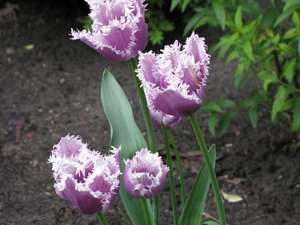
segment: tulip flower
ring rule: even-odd
[[[164,166],[162,159],[158,155],[158,153],[152,153],[144,147],[141,151],[137,152],[135,156],[130,160],[125,160],[125,168],[123,177],[125,190],[132,196],[137,197],[152,198],[157,196],[161,193],[165,181],[166,175],[169,169],[165,164]]]
[[[145,53],[139,53],[139,63],[138,68],[136,71],[146,94],[147,102],[150,112],[159,112],[164,117],[168,115],[174,116],[176,118],[185,117],[189,116],[198,110],[202,104],[205,98],[205,92],[207,83],[208,69],[208,65],[211,57],[206,52],[206,46],[204,42],[204,38],[200,38],[197,34],[193,33],[187,40],[186,44],[182,46],[176,40],[174,44],[169,46],[165,46],[161,54],[156,55],[152,51]],[[164,124],[164,118],[160,121]]]
[[[62,137],[59,143],[55,145],[49,160],[53,167],[53,174],[56,182],[54,186],[57,194],[61,197],[68,200],[84,214],[93,214],[100,211],[106,211],[114,200],[118,193],[120,182],[119,177],[121,173],[119,167],[120,148],[114,148],[110,151],[114,154],[108,156],[104,156],[97,152],[88,149],[86,144],[82,143],[80,137],[78,137],[67,135],[66,137]]]
[[[72,39],[74,40],[79,39],[94,49],[104,57],[109,60],[118,62],[121,61],[126,61],[138,55],[138,51],[142,51],[146,46],[148,39],[148,25],[146,24],[144,19],[145,5],[143,5],[144,0],[106,0],[108,1],[101,0],[97,1],[93,0],[85,0],[89,5],[91,12],[89,17],[93,20],[92,31],[82,30],[84,31],[71,31]]]

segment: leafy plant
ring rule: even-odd
[[[299,0],[272,0],[269,8],[264,12],[257,1],[251,0],[232,0],[228,1],[218,0],[208,0],[203,6],[195,8],[196,14],[192,16],[185,27],[184,34],[203,25],[213,25],[217,24],[224,29],[228,29],[227,34],[220,38],[220,41],[210,49],[211,53],[218,51],[218,58],[226,58],[226,62],[228,63],[235,59],[238,61],[237,69],[235,73],[234,87],[238,90],[242,90],[243,86],[253,79],[257,83],[257,88],[251,91],[253,97],[250,99],[246,99],[237,104],[228,100],[223,100],[216,102],[210,102],[203,105],[201,111],[210,111],[209,128],[212,134],[222,136],[233,119],[241,110],[248,109],[249,121],[255,129],[258,121],[258,112],[261,107],[265,106],[269,109],[271,122],[275,122],[287,132],[291,134],[284,126],[283,120],[288,121],[291,131],[295,131],[299,129],[300,125],[300,92],[299,88],[300,70],[300,23],[299,14],[300,4]],[[184,0],[179,2],[183,12],[189,6],[195,4],[196,0]]]

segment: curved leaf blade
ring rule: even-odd
[[[118,146],[122,145],[120,165],[122,173],[124,170],[124,164],[123,159],[130,158],[138,151],[142,148],[147,147],[147,144],[142,134],[137,126],[135,122],[130,104],[125,94],[120,86],[111,73],[107,69],[103,73],[101,88],[101,100],[105,114],[109,122],[111,131],[111,140],[110,145],[120,147]],[[129,195],[124,188],[122,178],[121,181],[120,193],[123,203],[132,222],[136,225],[146,224],[145,220],[143,216],[143,212],[140,200]]]
[[[202,219],[202,215],[204,208],[206,200],[210,185],[210,179],[204,162],[201,167],[199,172],[194,182],[192,189],[185,205],[184,206],[182,214],[180,220],[179,224],[182,225],[201,224]],[[216,154],[216,149],[215,145],[212,145],[209,150],[210,157],[214,168],[215,164]]]

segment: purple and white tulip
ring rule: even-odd
[[[82,142],[79,136],[73,136],[67,135],[66,137],[62,137],[60,141],[57,145],[54,145],[54,148],[48,162],[52,164],[53,175],[56,182],[54,185],[56,192],[59,196],[68,200],[84,214],[93,214],[100,211],[106,211],[109,207],[117,195],[119,190],[121,172],[119,167],[120,157],[120,148],[113,148],[112,155],[104,156],[96,151],[89,150],[86,144]]]
[[[189,116],[198,110],[201,106],[205,98],[205,93],[207,82],[207,77],[209,73],[208,68],[210,57],[206,52],[206,46],[203,38],[198,37],[198,35],[193,32],[191,36],[186,40],[186,44],[182,46],[178,41],[169,46],[165,46],[161,54],[156,55],[152,51],[145,53],[139,52],[139,63],[137,71],[138,76],[141,81],[144,88],[150,112],[154,112],[161,111],[161,115],[170,115],[176,118]],[[164,124],[164,118],[160,121]],[[164,125],[168,127],[168,123]]]
[[[164,165],[162,160],[158,153],[152,153],[144,147],[141,151],[136,152],[136,155],[130,160],[125,160],[125,168],[123,178],[125,190],[131,195],[135,197],[152,198],[158,196],[162,191],[167,173],[170,169],[165,165]]]
[[[138,51],[143,51],[146,46],[148,39],[148,26],[145,22],[144,15],[145,9],[144,0],[84,0],[88,3],[91,10],[90,16],[93,21],[92,31],[82,30],[84,31],[71,31],[72,39],[74,40],[79,39],[94,49],[104,57],[109,60],[118,62],[121,61],[126,61],[138,55]]]

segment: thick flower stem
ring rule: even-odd
[[[172,146],[173,146],[176,159],[178,169],[179,173],[180,180],[181,192],[181,198],[182,204],[184,207],[186,200],[186,194],[185,183],[183,173],[182,167],[178,150],[173,136],[169,129],[168,132],[168,134],[171,140]]]
[[[137,75],[135,71],[137,68],[137,58],[130,58],[130,63],[133,75],[134,80],[138,93],[138,94],[141,104],[143,114],[147,132],[148,138],[149,149],[153,152],[157,151],[156,147],[156,143],[153,124],[151,120],[150,114],[147,106],[147,102],[145,94],[143,89],[141,86],[141,82],[137,76],[135,75]],[[153,225],[159,225],[159,196],[158,196],[153,199]]]
[[[137,68],[137,59],[135,58],[131,58],[130,61],[131,66],[132,70],[133,76],[138,93],[139,98],[141,102],[142,110],[146,127],[148,138],[149,145],[149,149],[153,152],[156,152],[156,143],[155,139],[154,130],[150,115],[147,105],[147,102],[143,88],[141,88],[141,82],[137,76],[135,71]]]
[[[200,148],[205,161],[205,164],[207,168],[209,175],[216,203],[220,222],[220,225],[226,225],[226,219],[224,207],[220,190],[215,172],[212,163],[210,159],[209,153],[204,139],[198,122],[195,114],[193,114],[189,117]]]
[[[147,201],[145,198],[140,198],[141,200],[142,205],[144,213],[146,224],[147,225],[151,225],[152,223],[151,224],[151,219],[148,206]]]
[[[172,162],[170,148],[168,133],[166,126],[163,124],[161,124],[163,133],[167,156],[167,163],[170,170],[168,173],[168,178],[169,176],[171,194],[172,206],[174,225],[178,225],[179,224],[178,215],[177,201],[175,188],[175,184],[174,180]]]
[[[101,225],[108,225],[108,223],[102,211],[97,212],[96,214]]]

